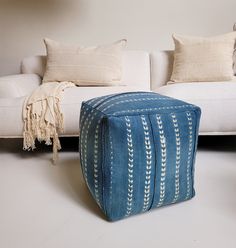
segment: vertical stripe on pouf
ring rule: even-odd
[[[166,168],[167,155],[166,150],[166,142],[165,133],[163,128],[163,124],[161,115],[156,115],[156,119],[158,128],[158,136],[160,140],[160,150],[161,148],[160,155],[161,159],[160,160],[161,170],[160,175],[161,175],[160,179],[159,194],[159,200],[157,204],[157,207],[159,207],[163,204],[165,197],[165,188]]]
[[[179,196],[180,185],[179,176],[180,167],[181,153],[181,145],[180,132],[177,118],[175,114],[171,114],[171,116],[174,128],[175,136],[176,150],[175,159],[175,191],[174,198],[172,202],[173,203],[174,203],[178,200]]]
[[[128,182],[127,199],[126,216],[128,216],[131,214],[133,206],[133,197],[134,183],[133,185],[134,180],[133,176],[134,164],[134,152],[132,134],[131,123],[129,118],[127,115],[125,118],[127,135],[127,139],[128,155],[128,166],[127,170],[128,176]]]
[[[144,115],[142,115],[141,118],[143,127],[144,137],[144,141],[145,147],[144,147],[146,155],[145,175],[144,186],[144,191],[143,206],[142,211],[147,211],[148,208],[150,204],[150,197],[151,197],[150,193],[151,181],[152,163],[152,149],[150,139],[150,129],[148,126],[147,121]]]
[[[188,200],[191,195],[191,163],[192,159],[193,145],[193,121],[192,117],[191,112],[186,112],[186,115],[188,123],[188,136],[189,134],[188,143],[188,149],[187,166],[187,180],[186,178],[187,184],[187,191],[185,199]]]

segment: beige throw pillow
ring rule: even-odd
[[[202,37],[196,37],[177,35],[173,35],[175,45],[174,60],[173,70],[171,78],[171,81],[176,82],[190,82],[219,81],[225,81],[233,79],[233,61],[232,57],[233,55],[234,47],[236,36],[236,32],[232,32],[219,36],[206,38]]]
[[[72,82],[78,85],[93,86],[115,85],[120,83],[122,72],[122,52],[127,40],[121,40],[109,45],[98,46],[94,47],[84,47],[77,45],[62,44],[58,42],[48,39],[44,39],[47,52],[47,59],[46,70],[44,75],[43,82],[68,81]]]

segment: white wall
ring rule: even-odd
[[[47,37],[66,42],[79,43],[86,45],[108,43],[121,38],[128,38],[128,49],[144,49],[150,51],[157,49],[168,49],[173,48],[171,36],[173,32],[195,35],[212,35],[231,31],[233,23],[236,22],[236,0],[166,0],[162,1],[156,0],[0,0],[0,75],[4,75],[18,72],[20,60],[26,56],[45,53],[44,45],[42,41],[43,37]]]

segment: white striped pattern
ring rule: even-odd
[[[152,160],[152,155],[150,138],[149,129],[145,116],[142,115],[141,118],[142,123],[144,132],[145,145],[146,159],[146,168],[145,177],[144,194],[144,198],[142,211],[146,211],[148,209],[150,201],[150,189],[151,183],[150,185],[151,180],[151,176]]]
[[[93,120],[95,116],[94,112],[94,108],[89,114],[85,120],[83,126],[83,128],[81,136],[81,140],[83,147],[82,146],[83,150],[82,155],[82,159],[84,166],[84,174],[85,180],[89,188],[87,176],[87,147],[87,142],[89,130]]]
[[[127,199],[126,216],[128,216],[130,215],[132,211],[133,199],[133,186],[134,188],[133,179],[134,181],[133,176],[134,156],[134,153],[132,136],[131,125],[129,117],[126,116],[125,119],[127,135],[128,156],[128,188]]]
[[[99,194],[98,175],[98,147],[99,133],[99,129],[101,121],[101,119],[99,119],[95,129],[94,142],[94,157],[93,164],[94,180],[94,188],[95,198],[98,204],[99,206],[100,204]]]
[[[84,118],[85,110],[84,112],[85,106],[86,105],[82,105],[81,109],[80,110],[80,123],[79,121],[81,127],[82,119]]]
[[[178,109],[183,108],[190,107],[194,108],[196,106],[189,104],[184,104],[186,105],[173,106],[163,107],[151,108],[137,109],[125,110],[114,112],[113,115],[126,114],[133,113],[150,111],[165,110]]]
[[[92,103],[92,107],[93,107],[97,108],[95,107],[97,106],[104,101],[112,96],[113,95],[108,95],[101,97],[100,100],[99,100],[93,104]],[[96,100],[98,99],[95,99],[97,98],[93,99],[89,102],[88,103],[89,105]]]
[[[166,169],[166,161],[167,157],[166,146],[166,140],[163,128],[163,123],[160,115],[156,115],[156,117],[159,133],[161,148],[161,170],[160,187],[160,196],[159,201],[157,205],[157,207],[159,207],[163,204],[165,197],[165,187]]]
[[[189,134],[189,145],[188,150],[187,167],[187,187],[186,200],[190,197],[191,188],[190,183],[190,169],[192,157],[193,141],[193,128],[192,123],[193,125],[191,113],[190,112],[186,112],[188,122]]]
[[[177,119],[175,114],[172,114],[171,117],[172,117],[172,121],[174,126],[175,135],[176,147],[176,156],[175,173],[175,193],[174,198],[172,202],[173,203],[174,203],[178,200],[179,196],[179,190],[180,184],[179,177],[180,167],[180,163],[181,155],[180,157],[181,152],[180,147],[181,143],[180,142],[180,133]]]
[[[84,154],[88,151],[85,151],[87,147],[86,145],[85,147],[84,138],[84,134],[87,127],[89,115],[88,115],[84,122],[80,131],[80,135],[81,149],[81,155],[80,153],[81,162],[84,168],[84,174],[85,172],[85,156]],[[85,117],[85,114],[84,115]],[[91,117],[91,114],[90,115]]]
[[[91,99],[87,101],[86,100],[86,104],[90,105],[91,104],[95,101],[99,99],[100,98],[104,98],[102,97],[96,97]]]
[[[115,100],[120,99],[131,96],[136,96],[147,95],[147,93],[132,93],[128,94],[124,94],[115,96],[108,100],[102,103],[98,108],[100,111],[102,107],[107,104]],[[156,95],[156,93],[150,93],[152,92],[148,93],[148,95]]]
[[[146,98],[139,98],[129,99],[123,100],[113,103],[109,105],[103,109],[101,110],[104,111],[105,111],[112,107],[116,105],[120,105],[120,104],[133,102],[146,101],[162,100],[165,100],[169,98],[162,97],[158,98],[154,97],[153,98],[149,97],[144,97]]]
[[[108,127],[109,129],[109,134],[110,150],[110,189],[109,193],[110,197],[110,202],[112,202],[112,192],[113,176],[113,162],[114,158],[113,149],[113,144],[111,135],[110,130],[110,126]]]
[[[84,119],[89,108],[85,108],[85,105],[83,105],[81,109],[80,124],[80,128],[82,126]],[[82,131],[83,130],[80,130],[80,134]]]
[[[82,166],[84,162],[83,156],[84,158],[83,153],[83,142],[82,133],[84,128],[84,124],[82,127],[81,123],[82,125],[82,118],[84,121],[84,119],[87,109],[85,109],[82,113],[80,121],[80,129],[81,127],[80,134],[80,138],[79,136],[81,146],[80,149],[80,158]],[[81,107],[84,108],[84,107],[85,106]]]

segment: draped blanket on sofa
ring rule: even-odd
[[[25,101],[23,108],[23,119],[24,123],[23,140],[24,138],[23,149],[26,150],[31,150],[35,149],[35,140],[41,141],[45,141],[46,145],[53,145],[53,163],[55,164],[57,160],[58,156],[58,152],[61,148],[60,142],[58,137],[58,133],[62,133],[64,125],[63,114],[60,107],[61,98],[63,93],[66,88],[72,87],[76,86],[70,82],[52,82],[43,84],[34,91]]]

